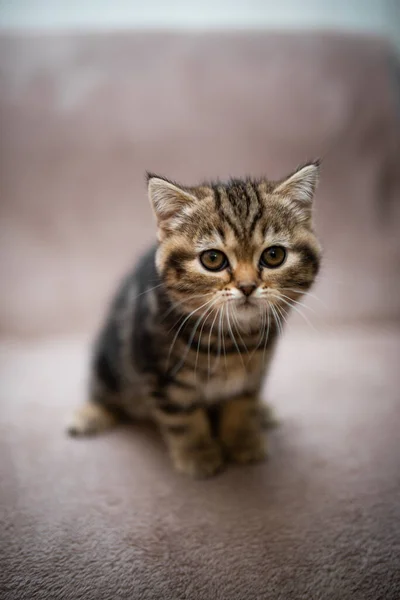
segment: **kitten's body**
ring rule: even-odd
[[[210,475],[221,467],[225,455],[240,463],[262,459],[266,453],[259,408],[259,392],[274,349],[280,322],[294,301],[310,287],[318,270],[319,247],[311,227],[311,201],[317,178],[318,164],[310,164],[280,183],[246,180],[193,188],[183,188],[154,176],[149,176],[149,194],[158,220],[159,244],[150,250],[124,282],[111,307],[106,323],[97,340],[93,360],[90,402],[77,413],[70,430],[74,434],[92,433],[113,424],[119,410],[134,418],[150,417],[159,424],[177,469],[196,476]],[[262,259],[263,249],[285,248],[283,264],[268,266]],[[209,415],[216,408],[218,412],[217,431],[212,431]],[[216,270],[212,262],[222,260],[226,260]]]

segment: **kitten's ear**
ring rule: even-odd
[[[279,182],[274,189],[274,193],[287,197],[306,209],[310,209],[317,185],[318,185],[320,161],[318,160],[305,165],[299,168],[292,174],[283,181]]]
[[[169,181],[155,175],[149,173],[147,176],[148,188],[148,195],[158,222],[160,228],[164,227],[181,213],[188,209],[197,200],[195,196]]]

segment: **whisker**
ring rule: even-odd
[[[227,365],[226,348],[225,344],[224,325],[224,319],[222,318],[221,323],[221,333],[222,347],[224,352],[224,356],[225,370],[227,370]],[[223,316],[224,311],[227,306],[225,303],[222,307],[222,316]]]
[[[219,315],[218,322],[217,345],[217,356],[214,362],[212,370],[213,374],[215,372],[219,364],[221,357],[221,351],[224,346],[223,329],[223,320],[224,304],[222,304],[219,309],[217,314]],[[210,344],[208,350],[209,372],[209,378],[211,373],[211,365]],[[225,359],[225,367],[226,365],[226,357]],[[210,336],[209,338],[209,345],[210,343]]]
[[[272,313],[276,322],[279,334],[280,335],[282,335],[283,331],[282,327],[281,322],[273,304],[271,302],[270,307]]]
[[[271,303],[270,309],[276,325],[277,331],[278,329],[278,333],[280,336],[282,332],[281,331],[280,322],[278,319],[277,314],[273,305]]]
[[[166,368],[168,369],[171,353],[176,341],[179,334],[183,327],[190,317],[203,308],[213,302],[213,298],[194,310],[190,313],[189,313],[181,324],[174,337],[171,345],[169,351],[168,355]]]
[[[310,297],[315,299],[321,303],[325,308],[328,308],[327,304],[315,294],[308,291],[295,288],[280,288],[286,291],[291,291],[298,294],[310,296]]]
[[[237,314],[235,310],[235,306],[233,303],[232,308],[232,320],[239,338],[245,349],[247,354],[249,355],[249,351],[244,341],[239,329],[237,318]]]
[[[311,297],[309,298],[314,298],[314,300],[318,300],[325,308],[328,308],[328,305],[318,296],[312,292],[310,292],[296,288],[280,288],[283,290],[290,292],[294,292],[297,294],[301,294],[302,296],[306,295]]]
[[[197,347],[197,348],[194,371],[194,378],[196,382],[197,380],[197,366],[198,362],[199,352],[203,330],[208,317],[209,317],[215,309],[216,313],[216,314],[213,321],[211,326],[210,335],[211,335],[213,325],[215,321],[215,319],[218,313],[218,307],[215,308],[213,304],[212,306],[207,309],[206,308],[206,313],[204,317],[203,323],[199,332],[199,337]]]
[[[267,320],[268,322],[267,331],[265,336],[263,352],[263,364],[265,361],[265,354],[269,336],[270,326],[270,304],[267,299],[267,303],[268,309],[266,315]]]
[[[187,315],[188,314],[184,313],[180,315],[179,315],[178,319],[168,331],[168,334],[172,332],[175,328]],[[191,315],[190,316],[194,313],[193,312],[189,314]],[[182,303],[185,301],[183,300],[181,303]],[[200,306],[199,309],[201,308]]]
[[[286,324],[288,324],[287,313],[285,315],[284,310],[284,308],[278,305],[275,305],[275,309],[281,317]]]
[[[210,295],[212,295],[212,292],[203,294],[198,294],[188,297],[190,298],[185,298],[179,301],[175,301],[169,300],[172,304],[172,306],[163,314],[161,318],[160,323],[162,323],[171,312],[186,302],[188,302],[196,298],[204,298]],[[186,314],[181,314],[183,315],[180,315],[178,320],[169,331],[169,332],[173,330],[174,328],[185,315]]]
[[[172,376],[178,372],[185,362],[189,352],[195,336],[198,327],[203,319],[206,319],[208,311],[213,308],[214,304],[218,301],[215,299],[210,307],[206,308],[196,322],[189,337],[189,339],[184,351],[183,357],[181,359],[171,372]],[[204,327],[204,322],[203,325]]]
[[[255,348],[249,357],[248,362],[249,363],[260,346],[264,338],[265,331],[266,327],[266,312],[268,311],[264,311],[262,306],[260,304],[259,308],[261,317],[261,330],[259,339],[257,344]]]
[[[157,285],[150,288],[148,288],[134,297],[132,300],[135,300],[140,297],[160,287],[164,286],[164,283],[161,283]]]
[[[318,331],[308,318],[308,317],[301,312],[296,306],[291,304],[283,298],[281,298],[282,301],[298,313],[314,331],[318,332]]]
[[[234,336],[230,321],[229,312],[229,305],[228,303],[226,304],[227,308],[227,322],[230,336],[233,341],[236,348],[239,354],[243,367],[245,367],[244,361],[238,345]]]
[[[282,294],[279,290],[278,295],[278,297],[286,298],[288,300],[294,303],[295,304],[302,306],[304,308],[309,310],[314,313],[316,312],[314,309],[304,304],[303,303],[293,299],[290,297],[284,294]]]
[[[217,343],[217,356],[216,360],[214,364],[214,371],[217,368],[220,360],[221,352],[221,345],[222,345],[220,336],[221,334],[220,327],[220,323],[218,323]],[[220,318],[221,320],[222,307],[220,307],[218,311],[219,316],[220,314]]]
[[[208,352],[207,357],[208,363],[207,361],[208,369],[208,380],[209,380],[211,369],[211,363],[210,348],[212,332],[214,325],[215,322],[221,309],[217,307],[217,310],[212,322],[208,338]],[[219,332],[218,334],[218,341],[219,339]]]

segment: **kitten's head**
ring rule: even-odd
[[[213,317],[220,310],[225,315],[232,313],[236,323],[245,325],[263,319],[266,311],[286,311],[289,305],[312,285],[319,268],[320,248],[312,228],[312,202],[318,180],[319,162],[312,162],[300,168],[281,181],[273,182],[266,179],[231,180],[227,183],[206,184],[195,187],[185,187],[153,174],[148,174],[148,188],[150,200],[157,219],[159,245],[156,264],[171,299],[184,313],[196,310],[198,315]]]

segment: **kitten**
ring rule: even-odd
[[[281,326],[291,307],[312,285],[319,269],[320,248],[312,228],[312,202],[318,179],[319,162],[305,165],[283,180],[277,182],[248,179],[186,188],[154,174],[148,174],[148,193],[158,223],[158,244],[149,251],[123,283],[113,302],[106,322],[96,342],[92,364],[90,399],[76,414],[68,431],[73,435],[93,434],[114,425],[122,413],[135,418],[148,416],[157,423],[166,442],[173,464],[178,471],[197,477],[210,476],[222,468],[225,457],[240,464],[258,461],[267,455],[260,408],[260,389],[272,357]]]

